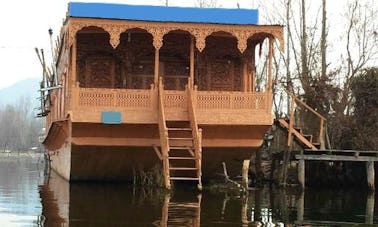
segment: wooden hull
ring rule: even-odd
[[[57,134],[69,131],[59,148],[55,149],[48,149],[48,147],[57,147],[49,144],[49,141],[45,141],[52,160],[51,165],[52,169],[64,178],[73,181],[89,180],[110,181],[131,181],[135,173],[142,170],[147,171],[157,166],[161,169],[162,162],[156,154],[153,146],[160,146],[158,135],[158,125],[113,125],[74,123],[67,122],[66,125],[71,125],[72,130],[55,130]],[[240,175],[242,163],[244,159],[249,159],[253,153],[259,148],[262,143],[264,134],[269,126],[219,126],[203,125],[203,135],[202,162],[202,176],[204,181],[214,178],[218,178],[223,172],[222,162],[226,163],[228,172],[230,176]],[[50,138],[64,137],[64,135],[55,135]],[[56,142],[56,140],[50,142]]]

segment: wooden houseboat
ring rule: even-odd
[[[278,25],[258,25],[258,11],[246,9],[189,8],[95,3],[80,3],[70,2],[67,17],[63,24],[55,56],[58,89],[49,91],[49,104],[44,109],[46,117],[46,137],[43,143],[51,157],[52,168],[67,180],[126,180],[132,178],[134,171],[140,169],[147,170],[156,165],[161,166],[167,188],[171,188],[171,181],[177,180],[194,181],[201,187],[201,179],[208,179],[222,172],[222,162],[226,163],[230,175],[240,173],[242,160],[247,159],[262,145],[264,135],[273,122],[272,107],[272,68],[273,44],[277,39],[283,47],[283,27]],[[256,53],[263,42],[267,42],[267,69],[263,77],[266,82],[263,89],[256,89]]]

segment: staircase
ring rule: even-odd
[[[297,127],[293,127],[291,130],[291,133],[300,143],[302,145],[306,148],[304,149],[318,150],[320,147],[320,143],[318,142],[314,142],[313,139],[313,135],[305,134],[303,132],[301,128]],[[285,128],[288,132],[289,134],[290,128],[290,120],[288,119],[279,119],[278,122],[279,123],[281,127]]]
[[[197,186],[199,190],[202,190],[202,186],[201,177],[202,173],[201,166],[202,152],[201,143],[202,133],[197,124],[195,116],[194,106],[191,98],[192,93],[188,86],[186,90],[188,103],[188,119],[179,121],[167,121],[165,117],[164,106],[164,91],[161,79],[159,85],[159,130],[161,146],[161,154],[160,156],[163,162],[163,171],[166,189],[171,189],[171,181],[193,181],[198,182]]]
[[[294,137],[304,149],[308,149],[316,151],[320,149],[325,150],[325,126],[326,118],[324,117],[315,110],[299,99],[293,94],[286,90],[287,93],[291,99],[290,108],[290,117],[286,119],[278,119],[278,124],[282,127],[287,130],[288,134],[288,140],[287,144],[290,149],[293,144]],[[301,108],[306,111],[315,115],[319,120],[319,132],[317,137],[311,134],[305,134],[300,127],[295,127],[295,112],[297,108]]]

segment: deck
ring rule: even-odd
[[[136,89],[110,89],[80,88],[73,89],[72,95],[72,122],[84,122],[101,123],[101,113],[109,110],[122,112],[122,123],[154,124],[158,124],[157,113],[157,90],[153,88],[148,90]],[[260,92],[237,92],[215,91],[194,91],[195,98],[194,102],[197,114],[197,120],[200,125],[208,124],[225,125],[272,125],[271,105],[268,102],[268,93]],[[166,113],[166,119],[178,121],[186,119],[188,98],[186,91],[168,90],[164,90],[163,102]]]

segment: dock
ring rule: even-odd
[[[299,160],[298,165],[298,182],[303,189],[305,186],[305,161],[316,161],[345,162],[366,162],[367,182],[369,189],[373,191],[375,190],[375,175],[374,162],[378,161],[378,151],[369,151],[347,150],[320,150],[314,151],[309,149],[305,149],[304,151],[299,154],[295,155],[295,159]]]

